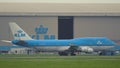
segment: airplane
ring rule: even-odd
[[[58,53],[60,56],[65,55],[76,55],[76,52],[88,52],[88,53],[96,51],[96,52],[100,51],[100,53],[98,54],[104,53],[102,52],[110,49],[114,47],[115,45],[116,47],[116,43],[115,43],[109,39],[105,37],[84,37],[72,39],[66,40],[36,40],[31,38],[23,29],[19,27],[16,23],[12,22],[13,23],[9,23],[10,28],[12,32],[12,34],[14,38],[15,39],[11,41],[5,40],[1,40],[4,42],[9,42],[16,45],[26,47],[33,48],[37,50],[37,51],[48,52],[58,52]]]

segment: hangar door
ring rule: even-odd
[[[73,17],[71,16],[59,16],[58,19],[58,39],[72,39],[73,37]]]

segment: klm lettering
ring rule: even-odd
[[[25,37],[25,33],[22,32],[24,31],[19,30],[13,35],[16,37]]]

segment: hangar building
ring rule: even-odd
[[[13,39],[8,23],[11,22],[15,22],[28,33],[32,37],[36,39],[69,39],[81,37],[107,37],[113,40],[118,41],[120,40],[120,8],[120,4],[83,4],[65,3],[0,3],[0,40],[9,40]],[[38,35],[35,30],[37,27],[41,27],[48,28],[47,32],[43,34],[40,34]],[[1,45],[9,45],[6,43],[0,42]]]

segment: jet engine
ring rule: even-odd
[[[88,47],[84,46],[86,47],[80,47],[80,51],[89,53],[93,52],[93,48]]]

